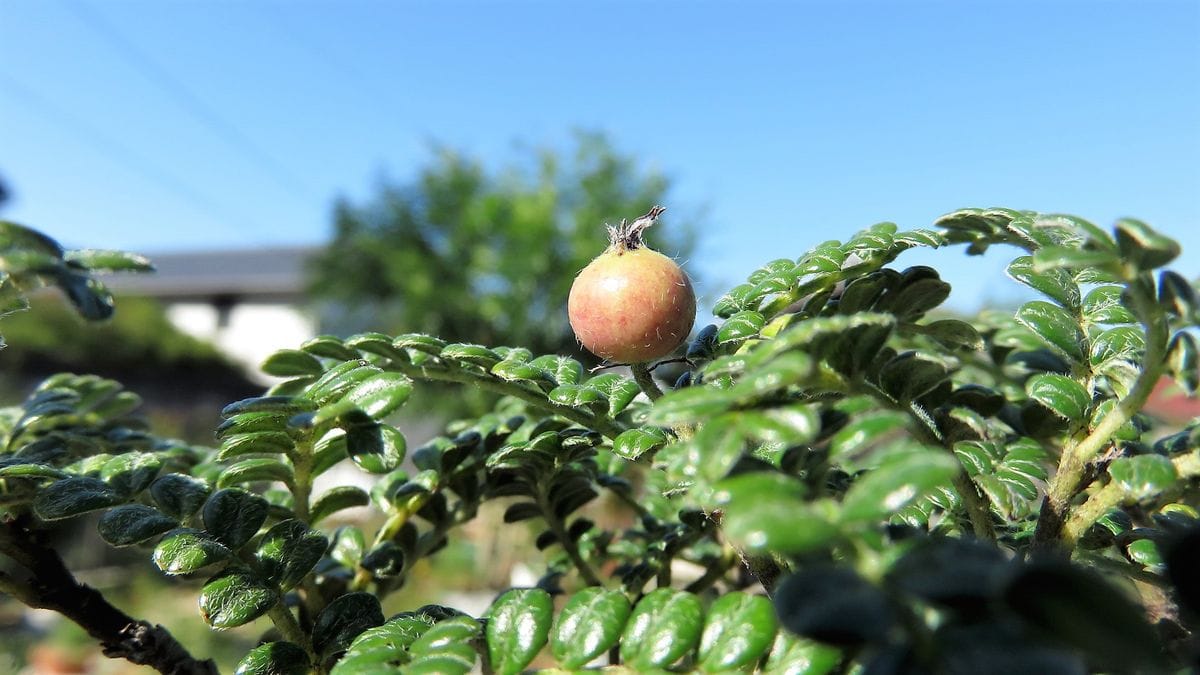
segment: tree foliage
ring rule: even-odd
[[[604,222],[620,214],[640,214],[667,198],[671,181],[619,152],[601,135],[580,133],[568,151],[535,150],[511,166],[494,170],[463,154],[442,147],[410,183],[382,185],[375,196],[358,205],[344,199],[335,206],[333,240],[312,266],[311,293],[347,312],[336,325],[343,330],[349,321],[387,332],[426,332],[454,342],[522,345],[538,353],[576,352],[563,304],[573,276],[604,248]],[[651,233],[661,251],[686,258],[692,249],[694,230],[682,208],[672,212],[671,227]]]
[[[689,371],[667,391],[614,373],[590,374],[571,356],[444,340],[424,333],[324,336],[272,356],[262,367],[285,381],[223,410],[217,448],[192,447],[155,437],[132,414],[138,400],[112,381],[64,374],[49,379],[22,405],[0,414],[0,552],[7,560],[0,588],[30,605],[56,609],[88,628],[110,653],[169,672],[210,673],[212,664],[191,658],[164,630],[127,617],[75,580],[39,534],[56,522],[98,512],[98,535],[113,546],[145,546],[164,575],[200,578],[200,615],[217,630],[262,620],[263,640],[240,662],[238,673],[465,673],[481,664],[485,672],[512,673],[550,666],[573,670],[610,662],[637,671],[808,673],[1159,672],[1194,668],[1200,648],[1200,419],[1181,429],[1163,429],[1141,409],[1162,376],[1195,393],[1200,300],[1192,283],[1164,267],[1179,254],[1178,244],[1137,220],[1121,220],[1109,233],[1079,218],[1004,209],[964,209],[945,215],[929,229],[903,231],[887,222],[763,266],[717,301],[717,317],[688,347]],[[415,562],[435,556],[490,501],[502,506],[504,523],[536,530],[544,574],[534,587],[505,590],[481,617],[433,604],[384,615],[382,600],[406,583]],[[908,248],[964,245],[974,255],[999,242],[1023,249],[1007,273],[1043,296],[1010,313],[988,312],[970,322],[929,316],[952,291],[933,267],[892,267]],[[454,383],[502,395],[490,413],[452,424],[441,437],[410,451],[402,431],[385,422],[422,381]],[[316,496],[312,480],[340,462],[352,462],[377,481],[371,491],[342,486]],[[369,503],[383,514],[379,528],[324,526],[331,513]],[[626,520],[599,524],[588,506],[602,497],[625,506]],[[7,270],[40,275],[11,262]]]

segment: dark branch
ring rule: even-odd
[[[46,545],[37,532],[28,530],[18,522],[0,522],[0,551],[22,567],[28,575],[24,580],[10,579],[21,585],[20,599],[31,606],[55,611],[72,620],[100,642],[105,655],[114,658],[123,658],[133,663],[148,666],[168,675],[215,675],[218,671],[212,660],[197,661],[165,628],[134,619],[109,603],[98,590],[76,580],[55,550]]]

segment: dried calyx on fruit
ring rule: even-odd
[[[644,363],[667,356],[686,339],[693,325],[696,309],[695,295],[688,276],[674,260],[647,247],[642,234],[666,209],[656,205],[642,218],[608,227],[610,246],[582,270],[573,282],[568,301],[569,320],[577,339],[589,351],[609,361],[635,364]]]

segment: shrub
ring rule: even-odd
[[[1154,384],[1168,374],[1190,393],[1197,388],[1197,292],[1181,275],[1160,269],[1178,255],[1178,245],[1139,221],[1121,220],[1110,234],[1079,218],[1000,209],[966,209],[943,216],[932,229],[901,231],[889,222],[765,265],[719,300],[711,324],[686,347],[687,372],[663,394],[651,378],[586,373],[578,361],[525,349],[450,343],[422,334],[320,337],[267,359],[263,370],[287,379],[260,396],[226,406],[214,450],[156,438],[130,416],[137,400],[112,381],[69,375],[51,377],[20,407],[6,412],[0,461],[0,551],[9,558],[1,587],[27,604],[59,610],[104,642],[107,653],[170,672],[212,672],[212,664],[191,657],[162,628],[135,621],[74,580],[41,535],[53,522],[99,511],[99,536],[114,546],[143,546],[164,574],[205,577],[198,604],[205,620],[218,630],[269,616],[272,626],[238,667],[238,673],[373,672],[521,672],[535,663],[577,669],[600,660],[639,670],[799,672],[1078,672],[1183,669],[1196,662],[1200,539],[1197,511],[1200,426],[1165,430],[1141,410]],[[493,500],[503,501],[505,522],[536,528],[546,570],[536,587],[506,590],[481,617],[433,604],[386,617],[379,601],[405,583],[406,574]],[[971,255],[1003,242],[1023,249],[1007,273],[1040,294],[1011,315],[988,311],[973,321],[929,317],[951,291],[932,267],[889,267],[908,248],[966,244]],[[451,424],[444,435],[412,451],[386,418],[426,382],[454,382],[503,395],[492,413]],[[65,281],[86,314],[105,303],[86,271],[102,266],[6,225],[3,289],[32,277]],[[345,460],[378,477],[370,492],[346,485],[314,496],[312,479]],[[322,525],[341,508],[378,507],[385,519],[377,531]],[[603,493],[630,514],[622,527],[600,527],[587,506]]]

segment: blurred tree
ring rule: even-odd
[[[448,340],[491,345],[524,345],[538,353],[580,353],[567,323],[566,300],[573,276],[608,245],[604,223],[642,215],[656,202],[671,208],[664,222],[648,234],[653,247],[684,260],[694,248],[696,228],[685,212],[667,198],[670,182],[663,174],[644,169],[632,158],[618,153],[603,134],[579,133],[570,151],[534,150],[525,161],[494,172],[478,161],[447,149],[438,150],[432,162],[410,184],[381,186],[378,194],[360,206],[342,199],[335,205],[333,241],[312,265],[311,292],[335,309],[337,331],[429,332]]]

